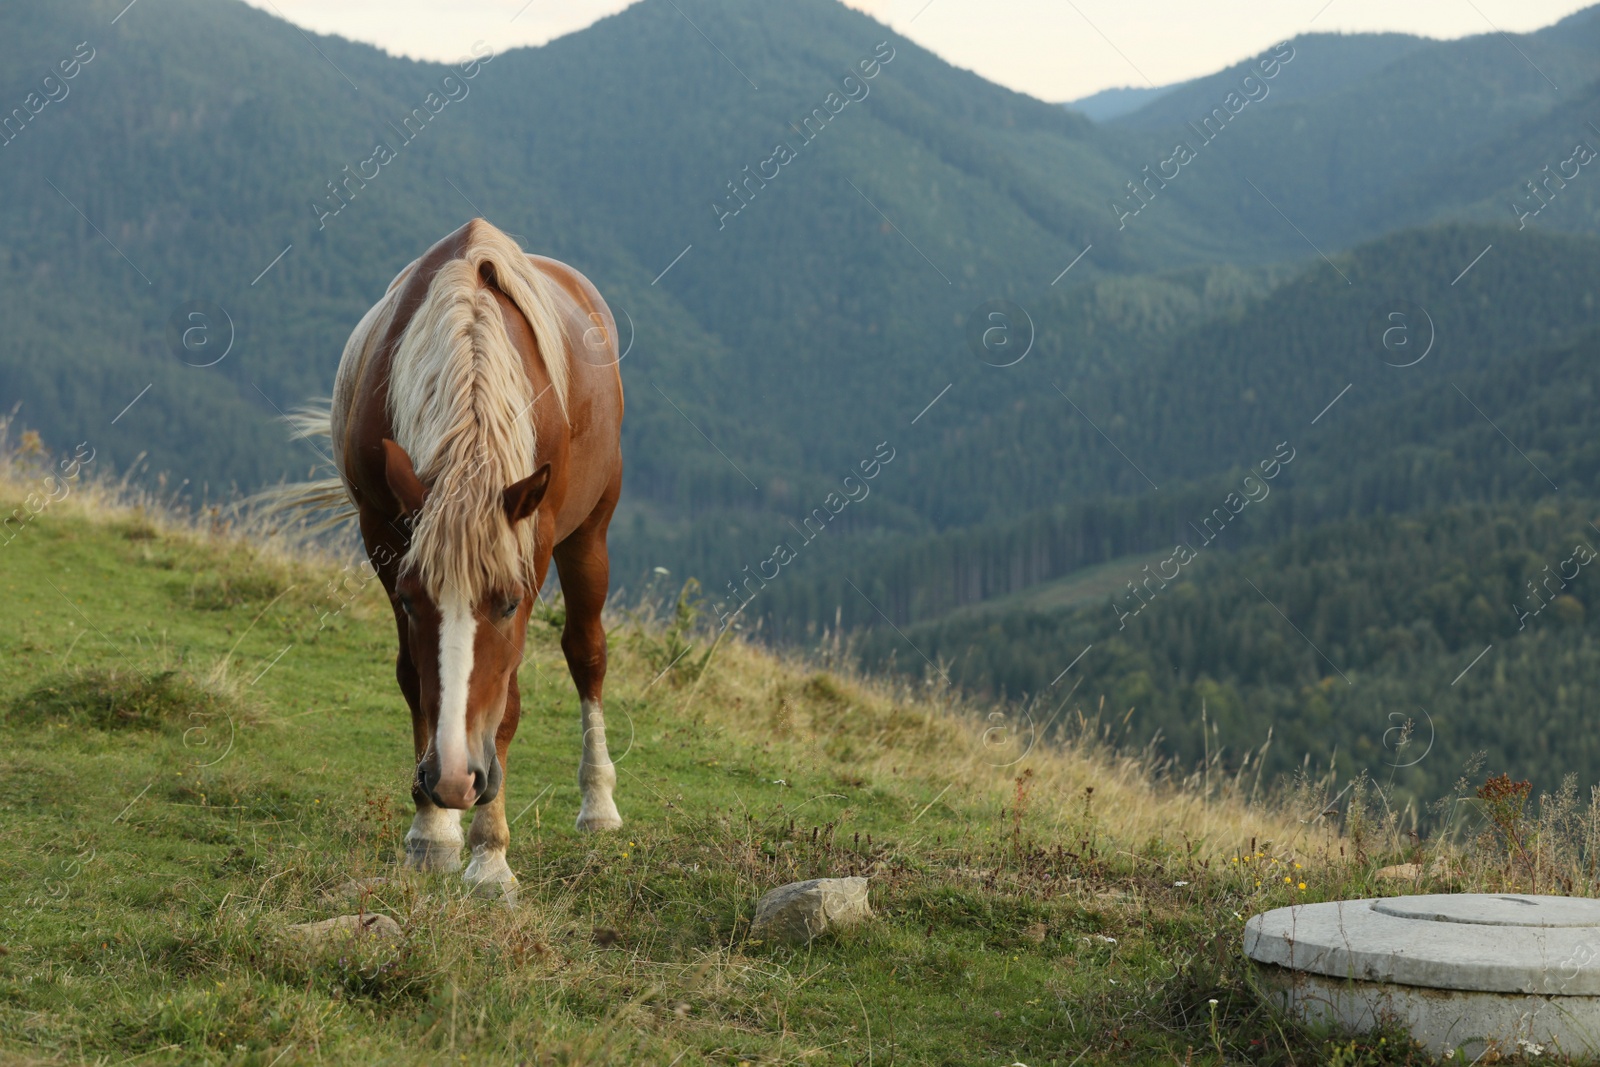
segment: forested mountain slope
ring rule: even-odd
[[[1568,771],[1590,774],[1600,759],[1581,727],[1600,679],[1591,555],[1600,542],[1600,419],[1600,331],[1454,378],[1449,387],[1393,399],[1366,412],[1330,418],[1326,438],[1295,457],[1269,485],[1259,475],[1232,488],[1251,503],[1230,502],[1222,485],[1170,538],[1194,553],[1193,561],[1124,560],[1124,583],[1114,594],[1068,610],[970,613],[871,637],[867,655],[921,671],[920,655],[950,662],[950,677],[975,688],[1049,695],[1078,651],[1094,644],[1069,681],[1139,708],[1139,730],[1160,730],[1188,758],[1204,749],[1194,715],[1203,697],[1229,745],[1255,745],[1274,729],[1279,768],[1341,750],[1371,759],[1392,712],[1406,717],[1425,707],[1440,731],[1436,762],[1408,778],[1418,791],[1443,787],[1471,752],[1485,748],[1492,761],[1553,782]],[[1492,645],[1483,670],[1456,677]]]
[[[1591,7],[1537,33],[1513,36],[1490,32],[1454,41],[1426,41],[1399,35],[1303,35],[1288,44],[1292,54],[1272,80],[1261,77],[1261,56],[1176,88],[1145,107],[1107,125],[1159,175],[1168,177],[1136,195],[1155,199],[1128,227],[1165,224],[1173,216],[1207,209],[1223,231],[1273,234],[1330,250],[1400,227],[1483,212],[1477,202],[1490,196],[1496,210],[1488,218],[1512,218],[1502,202],[1544,166],[1569,157],[1574,137],[1595,135],[1574,117],[1592,117],[1593,84],[1600,78],[1600,12]],[[1199,157],[1195,162],[1166,167],[1176,139],[1188,144]],[[1593,228],[1593,217],[1550,222],[1561,229]],[[1114,194],[1125,209],[1139,206],[1132,190]]]
[[[1000,374],[1012,392],[995,402],[986,434],[926,418],[921,432],[939,439],[896,462],[877,487],[883,495],[839,515],[843,530],[858,530],[871,508],[880,528],[845,557],[837,546],[804,555],[745,609],[785,634],[840,618],[848,625],[926,621],[965,604],[1011,593],[1123,555],[1159,549],[1234,487],[1237,477],[1285,441],[1298,453],[1279,494],[1242,536],[1270,539],[1334,518],[1483,500],[1532,499],[1551,490],[1494,429],[1497,424],[1531,454],[1551,456],[1562,484],[1600,496],[1599,458],[1585,435],[1599,427],[1584,403],[1585,360],[1600,292],[1600,240],[1510,228],[1461,226],[1400,233],[1315,266],[1260,296],[1243,298],[1208,319],[1188,322],[1122,364],[1093,356],[1092,320],[1073,330],[1058,327],[1042,333],[1041,351]],[[764,524],[731,567],[707,551],[695,569],[715,593],[792,532],[781,520]],[[885,516],[909,495],[919,513],[953,516],[941,530],[885,532]],[[1072,306],[1063,300],[1040,311],[1040,321],[1063,323]],[[1462,277],[1460,271],[1491,243],[1495,247]]]

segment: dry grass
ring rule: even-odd
[[[1056,725],[1030,707],[1004,707],[965,696],[938,681],[921,684],[863,675],[837,659],[824,670],[797,653],[781,654],[739,638],[718,651],[722,668],[709,671],[697,690],[689,684],[684,708],[746,739],[783,739],[818,762],[865,780],[915,779],[965,807],[1016,808],[1021,775],[1027,823],[1039,836],[1068,839],[1094,829],[1111,841],[1138,842],[1184,834],[1204,856],[1236,849],[1251,838],[1289,843],[1305,828],[1286,807],[1250,796],[1254,783],[1241,767],[1231,775],[1179,774],[1149,749],[1134,752],[1116,747],[1100,711]]]

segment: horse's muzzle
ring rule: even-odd
[[[450,776],[442,775],[435,760],[428,758],[418,764],[416,771],[416,783],[431,802],[439,808],[462,810],[491,803],[501,788],[503,775],[499,762],[491,746],[487,761],[470,760],[466,773]]]
[[[437,807],[449,809],[466,809],[488,801],[483,795],[487,786],[487,775],[482,769],[475,769],[469,773],[453,776],[436,776],[430,781],[425,775],[423,779],[424,790]]]

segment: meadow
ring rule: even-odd
[[[1454,835],[1431,844],[1410,837],[1377,783],[1331,776],[1263,782],[1252,760],[1221,755],[1187,769],[1117,744],[1124,712],[1083,693],[1039,707],[985,705],[959,695],[933,672],[919,683],[861,676],[837,633],[807,653],[778,654],[731,632],[716,642],[692,584],[667,575],[613,614],[608,706],[624,830],[594,837],[575,833],[579,716],[558,645],[560,598],[540,607],[521,672],[525,717],[507,771],[517,903],[468,896],[455,875],[406,876],[395,863],[409,818],[409,720],[393,679],[393,624],[380,587],[339,556],[245,533],[219,508],[183,516],[82,471],[0,549],[0,783],[0,1063],[202,1063],[280,1067],[310,1063],[743,1064],[1378,1064],[1427,1062],[1400,1034],[1338,1035],[1300,1028],[1260,995],[1239,949],[1244,918],[1284,903],[1399,892],[1496,887],[1592,894],[1600,815],[1574,787],[1539,799],[1463,779]],[[806,877],[869,875],[875,919],[796,949],[748,938],[755,901],[769,888]],[[319,949],[285,936],[289,925],[360,912],[393,916],[404,936]],[[8,512],[50,479],[51,460],[27,434],[2,452],[0,511]],[[1378,868],[1421,858],[1425,872],[1404,885],[1376,881]]]

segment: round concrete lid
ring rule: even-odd
[[[1372,907],[1379,913],[1402,918],[1494,926],[1539,927],[1600,927],[1600,899],[1531,895],[1449,894],[1431,894],[1377,900]]]
[[[1441,894],[1296,905],[1254,916],[1245,924],[1245,953],[1256,961],[1333,977],[1443,989],[1559,995],[1600,995],[1600,900],[1521,894]]]

